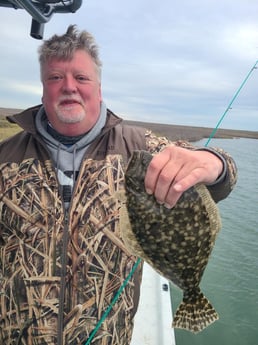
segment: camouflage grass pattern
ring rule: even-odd
[[[61,257],[63,252],[64,222],[64,213],[55,173],[49,160],[43,163],[30,158],[19,165],[12,162],[1,165],[0,194],[0,241],[0,345],[57,345],[57,318],[59,311]],[[86,341],[132,268],[137,259],[126,248],[121,238],[119,226],[119,200],[107,201],[109,197],[124,186],[124,169],[121,156],[107,156],[105,162],[90,160],[83,162],[74,194],[74,201],[71,207],[68,228],[69,239],[67,248],[66,283],[64,307],[64,320],[63,343],[71,345],[84,345]],[[141,278],[141,266],[139,266],[138,275],[132,277],[108,316],[103,322],[92,343],[98,345],[106,345],[129,344],[132,332],[135,301],[135,280]]]

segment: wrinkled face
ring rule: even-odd
[[[54,128],[61,134],[69,136],[76,136],[87,132],[95,125],[100,113],[101,91],[100,82],[96,66],[89,54],[82,50],[77,50],[71,60],[59,60],[54,58],[47,62],[42,67],[42,72],[43,94],[42,101],[49,121]]]

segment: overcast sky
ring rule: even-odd
[[[100,53],[103,64],[102,90],[105,102],[111,110],[127,119],[152,122],[210,127],[215,127],[242,83],[258,59],[258,0],[165,0],[161,1],[147,0],[132,0],[128,1],[114,0],[84,0],[81,8],[74,14],[55,14],[45,26],[44,36],[45,40],[56,33],[60,34],[64,32],[69,24],[77,24],[79,29],[86,29],[94,35],[100,48]],[[41,87],[39,76],[37,50],[42,41],[30,37],[31,18],[25,11],[0,7],[0,52],[1,56],[0,79],[0,107],[17,108],[26,108],[41,102]],[[222,128],[258,130],[258,69],[254,69],[221,124]]]

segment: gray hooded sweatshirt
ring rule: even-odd
[[[41,135],[47,146],[51,155],[53,161],[55,165],[58,178],[62,191],[65,206],[68,207],[70,202],[74,184],[78,174],[81,162],[86,151],[91,142],[98,136],[105,124],[106,120],[106,114],[107,112],[105,104],[101,102],[100,114],[96,123],[90,131],[77,137],[70,137],[59,134],[51,125],[48,120],[43,105],[39,110],[36,116],[36,128]]]

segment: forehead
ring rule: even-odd
[[[74,52],[72,56],[68,58],[67,57],[61,58],[63,57],[55,57],[55,56],[48,59],[42,66],[42,71],[47,72],[53,70],[64,70],[71,69],[85,71],[91,71],[96,69],[96,67],[95,63],[90,55],[85,51],[81,50],[78,50]]]

